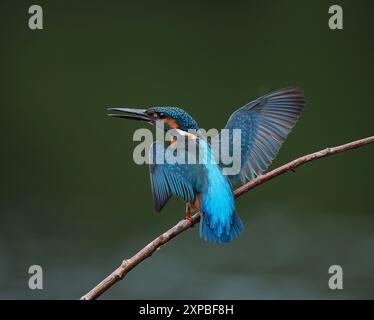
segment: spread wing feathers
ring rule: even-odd
[[[150,175],[153,197],[156,211],[160,211],[173,194],[181,198],[186,202],[193,202],[195,201],[198,184],[197,183],[197,177],[204,175],[202,166],[198,164],[191,166],[186,164],[174,163],[166,163],[168,153],[172,153],[174,149],[168,148],[159,141],[155,141],[152,145],[150,151]],[[164,163],[159,163],[162,158]],[[187,151],[185,151],[186,157],[187,155]]]
[[[243,183],[254,178],[265,171],[276,156],[287,136],[290,132],[297,121],[306,103],[303,92],[297,88],[293,87],[288,87],[263,96],[247,104],[232,114],[227,123],[225,128],[230,129],[241,129],[241,169],[239,174],[233,176],[229,176],[233,183],[239,182]],[[232,130],[229,131],[230,141],[232,141]],[[232,143],[230,143],[230,153],[232,151]]]

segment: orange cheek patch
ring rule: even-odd
[[[165,119],[165,125],[166,123],[168,127],[172,129],[178,129],[179,127],[179,126],[175,120],[170,118],[166,118],[168,119]]]

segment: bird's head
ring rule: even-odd
[[[176,107],[151,107],[147,109],[121,108],[109,108],[108,110],[117,112],[109,114],[109,116],[122,118],[143,121],[153,124],[159,123],[164,127],[160,128],[167,131],[171,129],[179,129],[184,131],[193,130],[200,130],[196,122],[187,112],[180,108]]]

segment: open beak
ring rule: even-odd
[[[109,108],[106,110],[117,112],[115,113],[109,113],[108,116],[113,117],[136,120],[140,121],[153,122],[153,118],[146,113],[146,109],[125,108]]]

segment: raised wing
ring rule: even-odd
[[[290,132],[297,121],[306,103],[303,92],[297,88],[293,87],[288,87],[263,96],[247,104],[233,113],[229,119],[225,127],[227,129],[241,129],[241,168],[240,173],[229,177],[233,183],[243,183],[254,178],[265,171],[276,156],[287,136]],[[230,141],[232,141],[232,130],[229,131]],[[232,153],[232,142],[230,148]]]
[[[196,192],[201,192],[203,177],[206,176],[203,165],[198,164],[168,163],[168,155],[173,152],[173,149],[169,148],[158,141],[154,141],[150,150],[150,175],[153,197],[156,211],[160,211],[173,194],[181,198],[186,202],[194,202],[196,197]],[[187,159],[188,151],[184,150],[186,159]],[[163,161],[165,163],[159,163]]]

